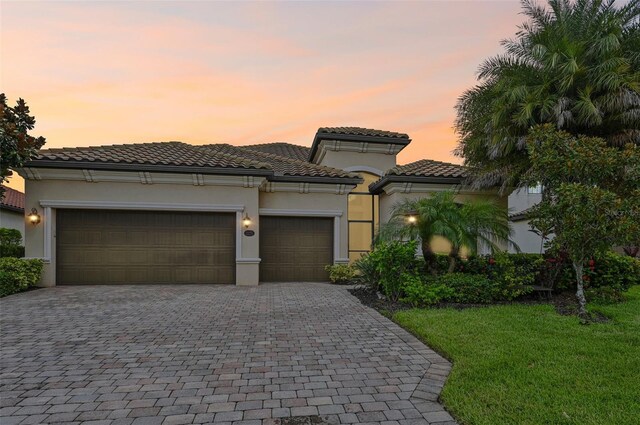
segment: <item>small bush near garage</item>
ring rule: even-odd
[[[370,290],[378,291],[379,274],[377,271],[377,266],[371,258],[369,253],[365,253],[358,259],[354,262],[353,266],[356,271],[356,275],[354,279],[354,283],[368,286]]]
[[[352,266],[347,264],[336,264],[334,265],[329,265],[325,266],[325,270],[329,273],[329,278],[332,283],[337,284],[343,285],[352,283],[355,278],[357,273],[356,269]]]
[[[374,290],[380,291],[387,297],[393,301],[397,301],[404,293],[403,287],[408,276],[416,276],[420,273],[419,264],[416,260],[415,255],[417,245],[416,241],[405,242],[393,241],[391,242],[381,242],[376,245],[375,249],[356,263],[356,267],[363,275],[376,280],[368,282]]]
[[[35,286],[38,282],[42,273],[43,263],[40,259],[23,259],[7,257],[5,258],[0,258],[0,297],[2,297],[27,290]]]
[[[25,250],[24,246],[21,245],[22,241],[22,236],[19,230],[15,229],[4,228],[0,228],[0,257],[10,257],[19,258],[24,257]]]

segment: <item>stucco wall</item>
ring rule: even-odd
[[[258,187],[251,188],[222,186],[199,186],[176,184],[149,184],[118,182],[102,182],[94,183],[79,181],[55,180],[27,180],[25,207],[28,211],[35,207],[44,219],[38,226],[27,226],[25,238],[27,257],[45,258],[45,229],[50,228],[52,233],[49,243],[50,261],[45,267],[41,284],[45,286],[55,286],[55,208],[52,208],[49,217],[44,214],[45,209],[40,205],[40,201],[90,201],[102,203],[112,202],[137,204],[192,205],[191,210],[198,211],[198,205],[218,206],[239,205],[244,206],[246,213],[252,218],[258,218]],[[238,262],[236,268],[237,284],[258,284],[258,264],[254,262]],[[257,236],[249,237],[241,235],[241,259],[259,259],[259,246]],[[258,233],[259,224],[257,220],[250,227]],[[49,225],[45,224],[46,219],[50,221]],[[237,224],[241,229],[240,220]]]
[[[394,205],[409,199],[413,200],[431,196],[430,194],[447,188],[441,188],[428,192],[423,192],[401,193],[397,192],[390,194],[382,193],[380,196],[380,214],[381,222],[386,222],[390,219]],[[460,202],[464,202],[470,199],[489,199],[506,209],[507,207],[507,197],[491,193],[463,193],[465,192],[456,194],[455,199]],[[420,186],[414,183],[414,188],[419,188]]]
[[[540,202],[542,198],[542,195],[538,193],[528,193],[526,188],[522,188],[515,191],[509,195],[508,199],[508,203],[510,210],[511,214],[517,213],[525,210]]]
[[[307,193],[285,192],[260,192],[259,205],[261,209],[293,210],[298,211],[309,211],[312,215],[314,211],[327,212],[338,211],[342,214],[338,216],[340,229],[339,248],[339,255],[337,259],[334,254],[334,262],[343,262],[347,260],[348,256],[348,225],[347,218],[348,194],[341,195],[329,193]]]
[[[451,186],[443,186],[427,185],[414,184],[412,189],[420,192],[406,193],[395,192],[390,194],[384,193],[380,194],[380,213],[381,223],[387,223],[391,217],[394,206],[399,203],[408,200],[413,200],[428,197],[433,193],[451,188]],[[463,193],[456,194],[455,199],[460,202],[464,202],[474,199],[489,199],[506,209],[507,207],[507,197],[492,193]],[[432,245],[435,252],[445,254],[450,251],[450,243],[443,238],[437,237],[432,241]],[[480,246],[480,252],[483,253],[487,250]]]
[[[542,240],[540,236],[530,231],[530,227],[527,219],[522,221],[512,222],[514,232],[513,239],[520,248],[522,252],[529,253],[541,253]],[[509,195],[508,200],[509,208],[511,214],[519,213],[537,204],[541,201],[542,197],[541,193],[528,193],[527,188],[523,188],[515,191]],[[516,252],[515,247],[510,247],[510,252]]]
[[[15,229],[19,230],[24,238],[25,226],[25,217],[23,213],[11,210],[4,209],[0,209],[0,228],[6,228]]]
[[[511,222],[514,232],[513,239],[523,253],[540,253],[544,252],[542,242],[542,238],[538,235],[530,231],[531,228],[528,220],[524,220],[520,221]],[[515,247],[510,247],[509,252],[516,252]]]
[[[385,171],[396,166],[396,155],[393,154],[352,152],[346,151],[333,151],[327,150],[319,163],[321,165],[342,169],[355,169],[364,170],[371,169],[377,174],[384,174]]]

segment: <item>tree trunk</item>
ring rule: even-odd
[[[573,266],[576,276],[577,288],[576,295],[579,305],[579,309],[578,313],[581,318],[585,320],[587,319],[586,303],[587,303],[584,291],[583,278],[583,262],[579,262],[573,261]]]
[[[449,255],[449,262],[448,273],[453,273],[455,270],[456,264],[459,257],[459,253],[460,251],[459,247],[453,246],[452,245]]]
[[[437,259],[436,255],[433,251],[431,246],[429,242],[421,239],[421,246],[423,257],[425,261],[425,265],[427,272],[434,275],[437,274]]]

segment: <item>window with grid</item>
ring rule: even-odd
[[[378,195],[373,195],[369,192],[368,187],[372,182],[377,181],[379,177],[370,173],[361,172],[364,182],[357,186],[348,196],[348,246],[350,263],[356,260],[362,255],[370,251],[374,235],[379,223],[379,199]]]

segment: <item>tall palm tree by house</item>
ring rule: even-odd
[[[437,193],[430,197],[413,200],[406,200],[394,206],[392,216],[388,223],[382,226],[377,236],[379,240],[398,239],[419,239],[426,267],[429,272],[435,274],[437,270],[437,258],[432,245],[435,237],[442,237],[451,243],[449,271],[453,271],[462,249],[466,249],[473,254],[477,252],[479,243],[485,244],[493,250],[498,249],[500,243],[508,241],[511,231],[508,220],[507,211],[490,201],[480,200],[474,200],[464,204],[456,202],[454,191],[445,191]]]
[[[601,137],[616,147],[628,143],[640,144],[640,0],[631,0],[618,6],[611,0],[549,0],[547,5],[541,5],[538,0],[522,0],[523,12],[529,20],[520,26],[515,39],[503,41],[504,53],[486,60],[479,68],[479,84],[462,95],[458,101],[456,127],[460,140],[456,153],[465,159],[465,164],[471,168],[473,184],[477,187],[501,185],[503,189],[519,186],[520,176],[530,168],[524,140],[530,128],[538,124],[549,123],[569,133]]]

